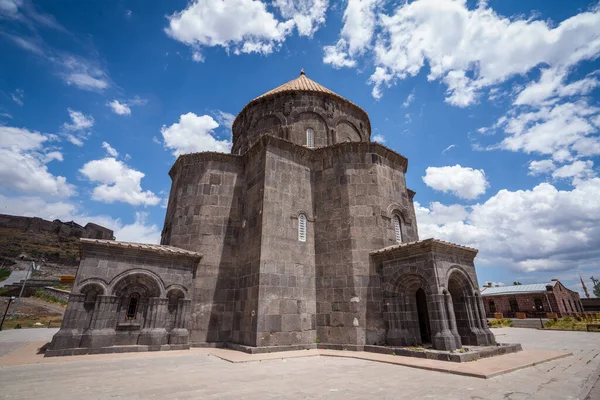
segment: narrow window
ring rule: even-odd
[[[496,311],[496,309],[494,301],[489,301],[489,305],[490,313],[495,313]]]
[[[541,298],[536,298],[534,299],[534,303],[536,310],[536,311],[541,312],[545,311],[544,310],[543,303]]]
[[[306,131],[306,146],[310,148],[314,148],[314,132],[312,128],[308,128]]]
[[[126,318],[130,320],[132,319],[136,319],[137,310],[139,302],[139,294],[137,293],[131,293],[128,305]]]
[[[298,218],[298,240],[301,242],[306,242],[306,233],[307,229],[306,224],[306,217],[304,214],[300,214]]]
[[[395,239],[397,243],[402,243],[402,239],[401,224],[400,220],[398,216],[394,216],[393,220],[394,222]]]

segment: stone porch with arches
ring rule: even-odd
[[[198,253],[169,246],[131,243],[108,240],[81,239],[81,260],[73,290],[70,296],[61,328],[54,337],[44,356],[110,353],[132,351],[180,350],[189,348],[189,331],[193,282],[198,264],[202,256]]]
[[[477,253],[475,249],[433,239],[427,239],[408,243],[402,243],[371,252],[371,257],[375,263],[380,276],[382,288],[383,317],[386,329],[386,344],[390,346],[414,346],[430,344],[434,349],[450,351],[460,349],[464,346],[488,346],[496,344],[495,338],[488,327],[483,304],[477,283],[474,260]]]

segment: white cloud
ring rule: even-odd
[[[59,197],[65,197],[75,194],[75,187],[68,183],[64,176],[56,176],[50,173],[46,164],[54,160],[63,161],[62,153],[43,147],[49,142],[56,140],[56,136],[20,128],[0,126],[0,189],[8,189],[29,194],[44,194]]]
[[[403,103],[403,107],[407,109],[414,100],[415,96],[413,90],[407,97]]]
[[[415,76],[428,66],[429,70],[428,79],[432,81],[438,80],[444,82],[448,88],[447,102],[459,106],[468,106],[477,101],[479,94],[483,89],[497,85],[517,75],[523,75],[540,65],[559,70],[567,70],[578,62],[597,58],[600,51],[600,9],[580,13],[555,25],[533,18],[507,18],[498,14],[484,2],[480,2],[474,9],[469,9],[465,0],[417,0],[402,3],[389,15],[380,12],[376,29],[377,33],[374,48],[376,72],[371,76],[375,96],[380,95],[382,86],[387,86],[394,80]],[[367,41],[362,48],[368,48],[371,44]]]
[[[356,65],[356,57],[361,55],[369,48],[374,33],[377,16],[376,12],[383,2],[382,0],[349,0],[343,16],[344,25],[340,33],[340,37],[336,44],[324,47],[324,63],[329,64],[337,68],[346,67],[352,67]]]
[[[130,115],[131,111],[130,107],[125,104],[122,104],[117,100],[116,99],[112,101],[107,103],[107,106],[109,106],[115,114],[122,115]]]
[[[92,195],[92,199],[107,203],[113,203],[117,201],[124,202],[133,205],[156,205],[161,201],[152,191],[142,191],[141,184],[141,180],[146,174],[129,167],[126,164],[111,157],[107,157],[99,160],[92,160],[83,165],[79,172],[91,181],[99,183],[93,190]]]
[[[5,33],[2,34],[11,40],[19,47],[36,55],[48,62],[54,67],[56,75],[60,77],[66,84],[75,86],[80,89],[91,91],[102,91],[110,86],[108,75],[98,60],[90,59],[67,52],[54,49],[43,42],[39,37],[33,38],[27,38]],[[60,25],[56,24],[54,28],[65,30]],[[51,24],[51,19],[45,18]]]
[[[91,215],[81,210],[73,203],[62,201],[49,201],[40,197],[28,196],[7,197],[0,194],[0,204],[2,204],[2,212],[13,215],[34,216],[50,220],[59,219],[66,221],[72,220],[82,224],[89,222],[95,223],[113,230],[116,240],[146,243],[158,244],[160,241],[161,230],[157,225],[148,223],[148,214],[144,212],[136,212],[134,222],[129,224],[124,223],[120,218],[115,219],[111,217],[103,215]]]
[[[518,95],[514,102],[515,105],[539,105],[548,100],[554,98],[552,101],[556,101],[558,98],[582,95],[586,95],[600,85],[600,81],[595,77],[590,75],[583,79],[568,84],[564,84],[568,75],[568,71],[555,68],[547,68],[541,71],[540,79],[536,82],[529,83]]]
[[[264,3],[254,0],[208,0],[190,2],[184,10],[175,13],[168,17],[169,25],[165,30],[169,36],[192,47],[197,54],[196,59],[202,58],[198,49],[205,47],[220,46],[237,54],[242,53],[259,53],[266,54],[270,53],[282,43],[293,28],[296,23],[292,20],[281,22],[269,11]]]
[[[421,239],[433,237],[478,248],[480,252],[478,258],[480,265],[497,266],[504,266],[523,271],[550,270],[564,270],[597,265],[597,260],[600,255],[600,201],[589,201],[600,197],[600,177],[575,181],[574,190],[562,192],[549,183],[542,183],[530,190],[521,190],[515,191],[501,190],[482,204],[466,207],[456,205],[444,206],[434,203],[427,207],[415,204],[420,235]]]
[[[231,142],[227,140],[219,140],[214,137],[214,130],[220,125],[210,116],[206,115],[198,116],[191,112],[180,116],[179,122],[167,127],[164,124],[161,130],[165,147],[171,149],[176,157],[182,154],[206,151],[225,152],[229,152],[231,148]]]
[[[219,110],[217,110],[215,116],[216,119],[219,124],[228,128],[231,129],[234,121],[235,119],[235,115]]]
[[[125,16],[127,19],[131,18],[132,14],[132,11],[130,10],[125,10]]]
[[[595,124],[595,118],[600,117],[600,108],[589,105],[584,99],[579,101],[544,105],[538,108],[530,109],[513,109],[500,119],[491,129],[502,130],[506,136],[499,144],[490,148],[499,148],[512,151],[520,151],[545,155],[551,155],[555,161],[568,161],[573,157],[573,153],[578,156],[590,156],[600,154],[600,143],[597,137],[591,137],[598,134],[600,126]]]
[[[538,161],[531,161],[529,164],[529,175],[534,176],[538,175],[547,174],[555,170],[556,167],[553,161],[549,159]]]
[[[113,148],[110,144],[106,142],[102,142],[102,148],[104,148],[111,157],[117,157],[118,155],[118,154],[117,150]]]
[[[457,164],[456,166],[433,167],[426,168],[426,175],[422,178],[426,185],[436,190],[444,192],[449,192],[460,198],[467,199],[474,199],[483,194],[489,185],[486,179],[484,171],[476,169],[461,166]]]
[[[131,115],[131,106],[141,106],[147,104],[148,100],[140,98],[138,95],[129,100],[121,101],[115,99],[110,102],[107,102],[106,105],[111,108],[114,113],[120,115]]]
[[[328,0],[274,0],[273,5],[278,8],[280,13],[283,18],[292,20],[301,36],[312,36],[315,31],[322,25],[325,23],[325,15],[328,5]]]
[[[384,136],[380,134],[377,134],[372,137],[372,141],[377,142],[383,144],[387,141],[386,140]]]
[[[14,93],[11,93],[11,96],[14,102],[20,106],[23,106],[24,104],[24,100],[23,102],[24,96],[24,91],[21,89],[16,89]]]
[[[442,151],[442,154],[444,154],[453,148],[457,146],[455,144],[451,144]]]
[[[594,163],[590,160],[584,161],[579,160],[569,164],[565,165],[557,169],[552,173],[552,177],[556,179],[576,178],[577,179],[587,179],[593,177],[595,174],[593,168]]]
[[[91,116],[87,116],[81,112],[73,110],[71,108],[67,108],[72,123],[64,123],[63,126],[66,130],[71,131],[76,131],[85,130],[90,128],[94,126],[94,118]]]

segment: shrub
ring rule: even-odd
[[[19,324],[16,324],[14,327],[14,329],[20,329],[23,327]]]

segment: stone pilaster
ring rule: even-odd
[[[116,335],[115,329],[117,322],[118,315],[117,311],[119,300],[118,296],[102,295],[98,295],[96,301],[95,306],[89,327],[82,335],[80,347],[96,348],[114,346]]]
[[[481,324],[481,328],[482,334],[486,339],[479,345],[492,345],[496,344],[495,336],[494,335],[489,328],[487,322],[484,305],[481,296],[476,295],[475,300],[479,313]]]
[[[447,316],[449,325],[449,329],[455,338],[456,342],[456,348],[462,348],[461,338],[458,332],[453,302],[451,295],[447,291],[444,293],[446,312]]]
[[[69,297],[67,308],[65,312],[60,330],[55,334],[49,347],[52,350],[60,350],[80,347],[79,346],[82,333],[85,328],[85,319],[84,300],[85,296],[82,294],[75,294],[71,293]]]
[[[144,328],[141,330],[138,341],[138,345],[165,345],[168,341],[168,334],[165,327],[166,325],[166,319],[168,300],[167,298],[152,297],[148,299],[148,303],[145,324]]]
[[[433,294],[429,296],[428,306],[430,318],[430,323],[432,334],[432,342],[434,349],[441,350],[446,350],[448,351],[457,349],[456,339],[452,332],[449,329],[447,317],[445,309],[445,300],[443,294]]]
[[[189,344],[189,333],[188,329],[191,300],[187,299],[179,299],[177,306],[176,315],[173,329],[169,333],[169,344]]]

